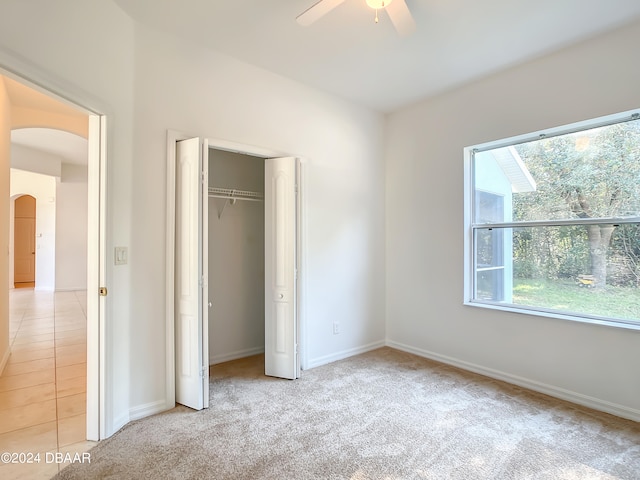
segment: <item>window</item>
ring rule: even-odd
[[[544,132],[467,148],[466,255],[467,268],[465,303],[610,324],[640,327],[640,114],[627,113]]]

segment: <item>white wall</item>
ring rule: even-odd
[[[209,364],[214,364],[263,352],[265,344],[264,325],[265,302],[264,261],[264,203],[238,200],[232,206],[225,199],[209,198],[209,269],[208,273],[209,287],[209,301],[213,304],[209,311]],[[264,193],[264,159],[255,157],[210,149],[209,158],[209,186]]]
[[[107,252],[113,252],[113,246],[129,246],[131,230],[131,178],[133,138],[134,133],[133,68],[134,55],[133,21],[110,1],[88,2],[81,0],[35,0],[27,2],[20,0],[4,0],[0,20],[0,66],[19,74],[81,105],[107,115]],[[131,402],[129,396],[130,373],[129,356],[130,321],[131,317],[130,300],[136,293],[130,282],[131,267],[126,265],[115,268],[110,254],[106,272],[109,295],[105,300],[107,311],[105,341],[107,345],[106,364],[106,402],[105,407],[106,425],[102,435],[109,435],[129,420]],[[157,380],[152,374],[140,372],[134,377],[141,377],[143,384]]]
[[[87,283],[87,226],[88,210],[87,197],[88,193],[87,174],[87,167],[62,163],[61,176],[56,185],[57,208],[56,213],[56,259],[55,286],[56,291],[81,290],[86,289]]]
[[[22,195],[30,195],[36,199],[36,255],[35,290],[54,291],[55,287],[56,251],[56,179],[50,176],[11,168],[10,180],[10,196],[15,202],[15,197]],[[11,258],[15,249],[12,236],[10,242]],[[13,279],[13,272],[9,270],[9,277]],[[12,218],[9,225],[13,225]]]
[[[60,157],[38,150],[13,143],[11,143],[11,167],[26,171],[59,177],[61,174],[62,159]]]
[[[309,367],[384,342],[384,206],[382,149],[384,121],[382,116],[262,70],[139,26],[136,30],[136,144],[132,178],[134,185],[131,257],[132,279],[136,299],[132,306],[131,341],[136,348],[131,350],[132,380],[131,400],[133,405],[153,405],[165,396],[163,379],[165,358],[163,321],[165,316],[164,302],[158,300],[158,293],[164,289],[164,251],[167,129],[210,138],[216,138],[305,157],[308,161],[304,188],[307,201],[305,226],[305,271],[301,272],[305,283],[303,355]],[[341,322],[342,334],[332,335],[332,321]]]
[[[388,119],[386,155],[387,270],[387,337],[391,345],[458,364],[580,402],[640,420],[640,377],[636,371],[640,361],[640,332],[527,315],[463,306],[463,147],[640,107],[640,64],[635,60],[640,39],[640,23],[625,28],[492,76],[392,114]]]

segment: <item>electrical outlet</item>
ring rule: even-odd
[[[335,321],[337,322],[333,322],[333,334],[336,335],[340,333],[340,326],[339,322]]]

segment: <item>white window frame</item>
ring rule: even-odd
[[[536,307],[474,299],[475,285],[475,263],[474,230],[478,228],[485,228],[489,226],[502,227],[539,226],[551,226],[596,223],[632,224],[640,222],[640,217],[622,219],[613,217],[604,219],[591,219],[579,221],[569,220],[510,222],[491,224],[474,224],[475,215],[473,211],[475,190],[474,179],[474,154],[481,152],[528,142],[540,139],[569,134],[590,129],[640,119],[640,110],[636,109],[620,113],[512,137],[464,147],[464,295],[463,304],[468,306],[574,321],[635,330],[640,330],[640,323],[630,320],[607,318],[591,315],[571,312],[563,313]]]

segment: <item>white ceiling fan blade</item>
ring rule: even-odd
[[[401,36],[405,36],[409,35],[415,31],[416,25],[411,13],[405,1],[406,0],[393,0],[385,9],[388,14],[393,25]]]
[[[344,2],[346,0],[320,0],[297,17],[296,20],[300,25],[305,26],[310,25],[329,12]]]

